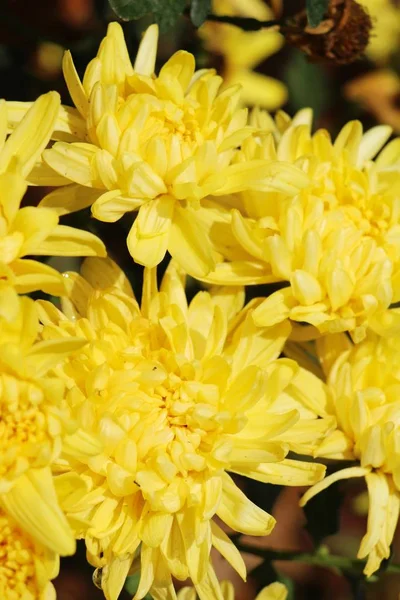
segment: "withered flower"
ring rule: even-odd
[[[336,64],[348,64],[360,58],[363,54],[368,44],[372,26],[371,18],[364,8],[354,0],[331,0],[324,20],[315,29],[309,26],[305,10],[295,15],[290,22],[281,27],[281,31],[285,36],[288,43],[300,49],[308,55],[312,62],[326,62]]]

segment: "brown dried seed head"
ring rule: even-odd
[[[287,42],[297,47],[307,54],[313,62],[327,62],[335,64],[348,64],[362,56],[368,44],[372,26],[371,18],[364,8],[354,0],[331,0],[325,19],[315,28],[311,28],[308,24],[305,10],[295,15],[291,22],[281,28],[281,32],[285,35]]]

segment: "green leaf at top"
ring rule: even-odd
[[[126,21],[138,19],[148,13],[152,11],[152,0],[108,0],[110,5],[112,9],[119,18]]]
[[[310,27],[315,28],[320,24],[328,10],[329,0],[306,0],[306,9],[308,22]]]
[[[208,15],[211,11],[211,0],[192,0],[191,2],[190,17],[192,22],[196,27],[200,27],[205,21]]]
[[[120,19],[128,21],[138,19],[149,13],[153,13],[154,19],[158,24],[162,33],[174,26],[178,18],[183,12],[186,6],[186,0],[109,0],[110,7]]]

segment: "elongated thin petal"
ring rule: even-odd
[[[359,467],[350,467],[336,472],[330,475],[315,485],[306,492],[303,496],[300,501],[300,506],[304,506],[310,499],[337,481],[346,479],[350,479],[354,477],[363,477],[370,473],[370,469]]]
[[[95,235],[87,231],[63,225],[57,225],[55,229],[36,247],[35,252],[38,255],[55,256],[98,256],[105,257],[107,253],[103,242]]]
[[[223,493],[221,503],[217,512],[218,516],[231,528],[244,534],[261,536],[270,534],[275,525],[275,519],[251,502],[239,489],[228,474],[225,473],[223,477]]]
[[[147,28],[139,47],[134,65],[134,70],[137,74],[151,76],[154,72],[156,59],[158,39],[158,32],[159,34],[158,26],[154,24]]]
[[[38,98],[22,119],[20,124],[8,139],[0,153],[0,171],[6,170],[10,162],[14,156],[18,156],[18,160],[22,168],[22,173],[26,176],[31,170],[45,148],[51,136],[57,118],[60,102],[60,98],[57,92],[50,92]]]

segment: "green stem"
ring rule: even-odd
[[[308,564],[314,566],[329,568],[336,568],[345,571],[357,571],[362,573],[366,563],[365,561],[357,559],[352,559],[347,557],[330,554],[324,547],[315,553],[300,552],[296,551],[263,549],[234,541],[239,551],[249,553],[260,557],[269,562],[278,560],[299,562]],[[389,563],[385,568],[385,572],[392,573],[400,573],[400,565]]]
[[[252,18],[243,17],[239,17],[224,15],[217,15],[211,14],[207,16],[207,20],[210,21],[220,22],[229,24],[234,25],[246,31],[256,31],[264,28],[268,28],[276,26],[280,26],[282,24],[280,20],[274,20],[260,21],[256,19]]]

